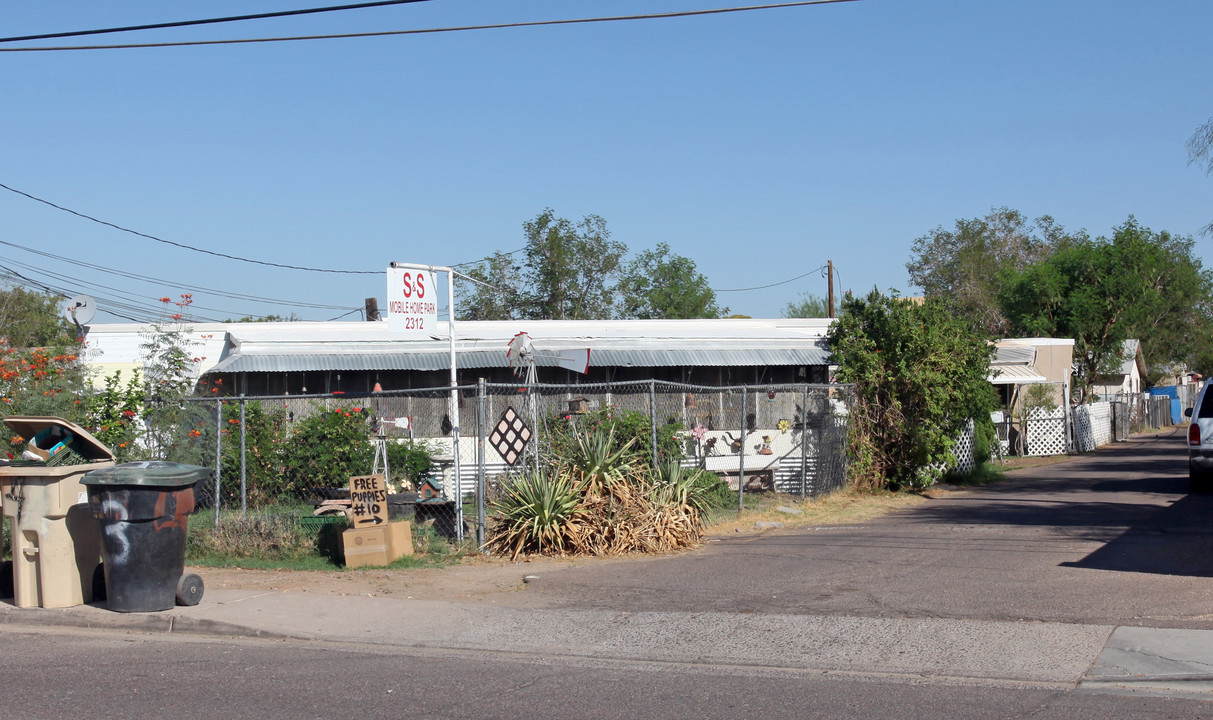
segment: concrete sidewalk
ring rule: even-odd
[[[1213,700],[1213,631],[1152,629],[1057,623],[962,620],[931,618],[904,619],[727,613],[617,612],[598,610],[535,610],[417,600],[222,589],[208,592],[199,605],[152,613],[114,613],[97,604],[65,609],[22,609],[0,603],[0,623],[21,626],[51,625],[143,633],[162,633],[336,642],[368,647],[455,651],[578,661],[623,661],[800,672],[814,672],[974,684],[1180,695]]]

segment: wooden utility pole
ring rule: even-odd
[[[832,319],[835,317],[834,278],[834,270],[832,260],[828,260],[828,281],[829,285],[828,292],[828,303],[829,313],[828,317]]]

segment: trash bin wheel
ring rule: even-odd
[[[98,563],[94,570],[91,586],[94,601],[103,601],[107,599],[107,593],[105,581],[104,567],[104,563]]]
[[[192,573],[185,573],[178,582],[176,597],[176,601],[178,605],[187,606],[194,606],[198,604],[201,599],[204,592],[204,584],[200,576]]]
[[[14,596],[14,588],[13,565],[12,561],[0,562],[0,598],[9,598]]]

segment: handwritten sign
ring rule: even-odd
[[[384,525],[388,520],[388,494],[384,475],[370,475],[350,477],[350,494],[353,517],[353,527],[357,528]]]

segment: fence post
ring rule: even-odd
[[[658,463],[657,424],[655,380],[650,380],[649,396],[651,441],[652,459],[652,465],[655,470]]]
[[[801,413],[801,474],[800,493],[802,502],[806,497],[807,491],[807,469],[808,465],[807,458],[808,453],[807,438],[808,411],[809,395],[809,386],[806,384],[804,388]],[[817,465],[820,469],[820,458]]]
[[[240,401],[240,434],[241,440],[240,447],[241,469],[241,511],[242,517],[247,517],[247,487],[246,450],[247,446],[246,427],[246,399],[242,393]]]
[[[746,444],[746,422],[747,400],[747,386],[743,386],[740,407],[740,439],[738,477],[738,510],[740,514],[744,509],[744,494],[745,476],[744,463]]]
[[[1073,429],[1074,418],[1070,400],[1070,387],[1068,382],[1063,383],[1063,416],[1065,420],[1066,446],[1066,454],[1077,454]]]
[[[215,481],[214,495],[213,499],[215,511],[214,518],[216,531],[219,527],[220,522],[221,488],[222,448],[222,400],[216,398],[216,437],[215,460],[215,471],[214,475]]]
[[[479,378],[477,386],[477,404],[476,447],[477,469],[477,522],[476,539],[478,548],[483,548],[486,541],[486,518],[485,499],[486,489],[484,431],[487,424],[486,407],[486,382],[484,378]]]

